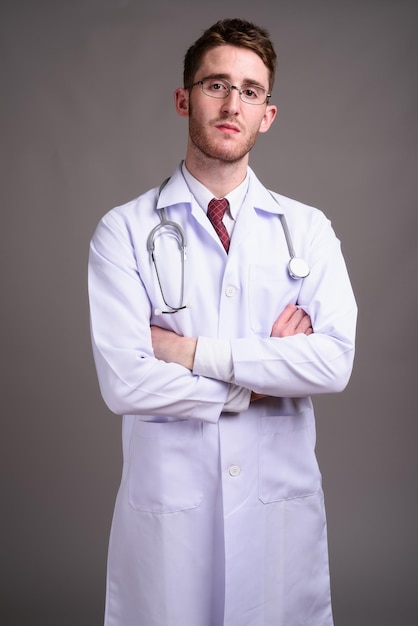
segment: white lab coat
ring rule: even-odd
[[[90,248],[89,281],[93,349],[102,396],[112,411],[123,416],[123,474],[114,512],[109,551],[105,625],[110,626],[332,626],[325,515],[320,473],[315,456],[315,425],[310,395],[341,391],[348,382],[353,362],[356,306],[338,241],[329,222],[320,211],[276,194],[280,207],[250,169],[249,190],[234,230],[227,256],[207,218],[190,193],[178,168],[158,199],[158,207],[167,207],[167,218],[180,224],[186,236],[185,301],[190,307],[171,315],[155,315],[155,309],[165,309],[147,245],[148,234],[159,221],[156,206],[158,188],[106,214],[97,227]],[[231,339],[235,384],[272,397],[252,403],[246,412],[223,413],[231,383],[193,374],[178,364],[168,364],[154,358],[149,328],[152,323],[187,336]],[[181,257],[175,237],[167,234],[156,238],[157,261],[167,302],[177,305],[181,287]],[[310,314],[315,333],[282,339],[269,337],[273,322],[288,302],[297,303]],[[309,262],[311,273],[304,281],[290,278],[287,269],[289,253],[279,215],[282,210],[286,215],[296,254]]]

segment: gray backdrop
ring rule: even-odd
[[[90,349],[86,279],[88,242],[102,213],[157,184],[170,173],[185,153],[187,122],[175,114],[172,93],[181,83],[183,54],[203,29],[222,17],[244,17],[268,27],[280,57],[274,100],[280,112],[271,132],[261,137],[252,155],[252,165],[266,186],[325,210],[340,237],[360,308],[357,355],[352,381],[344,393],[317,399],[318,453],[323,473],[328,513],[332,582],[336,626],[418,626],[417,523],[418,413],[414,399],[417,380],[417,99],[417,1],[400,0],[277,0],[196,2],[191,0],[17,0],[0,4],[2,65],[1,96],[2,292],[2,488],[1,623],[7,626],[97,626],[102,622],[108,532],[121,468],[120,418],[109,413],[100,398]]]

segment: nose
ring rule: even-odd
[[[240,105],[240,90],[238,86],[231,85],[228,96],[222,100],[223,105],[222,109],[226,112],[234,114],[238,112]]]

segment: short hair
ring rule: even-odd
[[[269,71],[269,92],[272,88],[274,83],[277,56],[267,30],[243,19],[222,19],[204,31],[200,38],[195,41],[186,52],[184,59],[184,70],[183,77],[185,89],[191,85],[200,66],[204,55],[209,49],[224,45],[232,45],[249,49],[256,53],[261,59]]]

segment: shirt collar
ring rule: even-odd
[[[214,196],[209,190],[188,171],[183,160],[181,167],[182,174],[190,191],[193,195],[198,203],[205,212],[207,212],[207,208],[210,201]],[[238,213],[243,203],[248,190],[249,180],[248,169],[246,176],[243,182],[225,196],[225,198],[229,201],[231,217],[235,220],[237,219]]]

